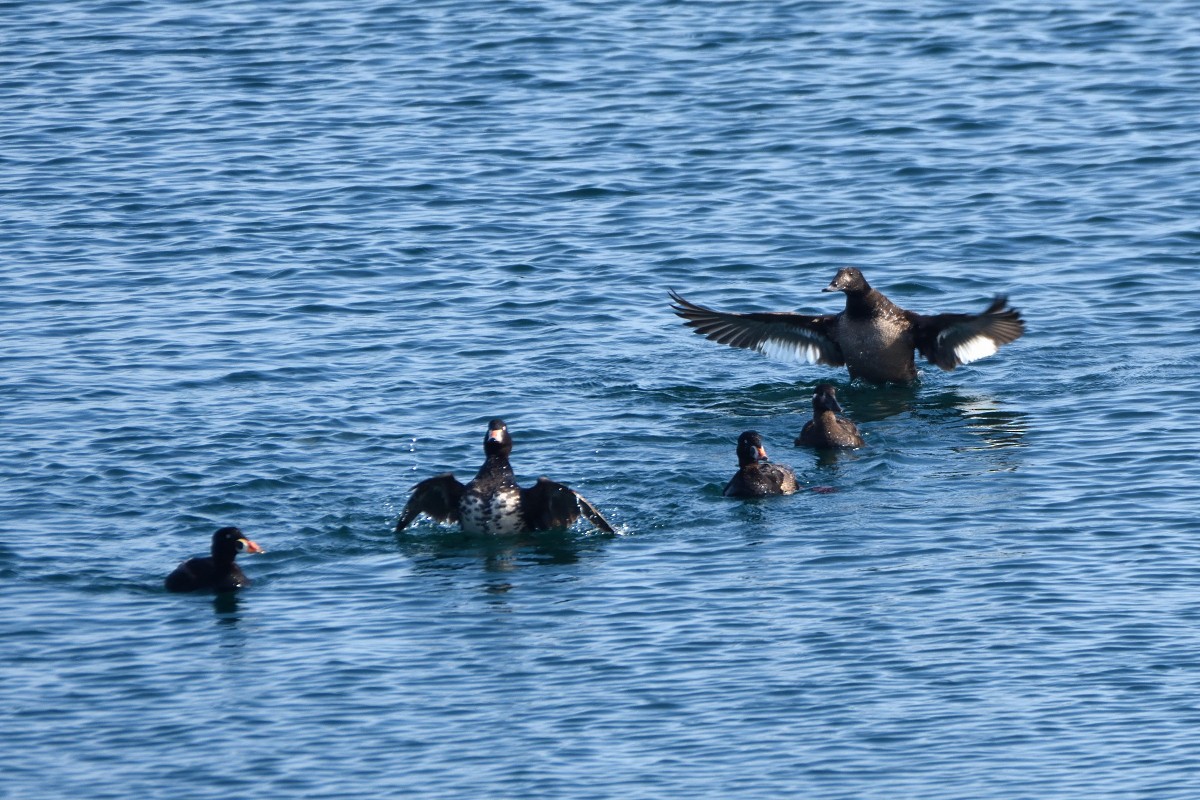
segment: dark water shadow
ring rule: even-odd
[[[821,452],[820,464],[831,465],[871,447],[869,432],[873,425],[904,415],[933,424],[946,424],[959,426],[982,439],[982,448],[1020,447],[1029,428],[1028,415],[1022,411],[1008,407],[1002,401],[987,393],[964,391],[954,387],[936,389],[922,384],[877,386],[861,383],[848,383],[838,386],[838,396],[847,417],[857,423],[867,439],[867,447],[855,450]]]
[[[794,418],[792,437],[796,436],[811,417],[811,398],[817,384],[827,383],[834,386],[847,418],[855,422],[866,436],[873,425],[904,415],[919,419],[961,424],[984,439],[985,447],[1018,446],[1028,427],[1024,412],[1007,407],[1006,402],[985,393],[938,387],[925,383],[876,385],[858,381],[825,377],[797,382],[760,383],[734,391],[681,386],[672,391],[658,390],[664,402],[691,407],[693,415],[705,424],[724,424],[734,417],[745,428],[753,427],[759,419]],[[854,450],[825,452],[818,463],[833,466]]]
[[[511,536],[477,535],[443,528],[439,530],[422,530],[418,526],[394,535],[402,553],[411,560],[416,570],[435,570],[459,568],[467,563],[482,564],[487,572],[510,572],[523,567],[575,564],[586,554],[598,552],[611,536],[581,533],[570,530],[539,531]]]
[[[240,599],[238,591],[215,592],[211,600],[216,622],[220,627],[236,628],[242,619],[242,615],[239,611]]]
[[[811,457],[813,465],[821,472],[825,474],[837,471],[837,467],[844,461],[852,461],[859,457],[856,453],[862,448],[816,448],[805,445],[794,445],[798,453],[795,460]]]
[[[840,403],[844,407],[846,417],[859,424],[882,421],[895,416],[910,412],[922,402],[919,384],[876,386],[859,382],[847,382],[842,384],[834,383]],[[808,393],[810,397],[817,384],[814,383]]]
[[[770,518],[769,512],[770,508],[767,504],[778,499],[777,497],[767,497],[763,498],[726,498],[730,501],[738,504],[734,515],[743,522],[751,524],[747,526],[742,526],[742,530],[760,532],[763,526]]]

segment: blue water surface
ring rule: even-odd
[[[934,800],[1200,797],[1200,528],[1196,516],[1200,343],[1200,20],[1193,3],[1125,0],[956,4],[919,0],[665,2],[456,0],[426,2],[52,0],[0,3],[0,478],[0,798],[814,798]],[[669,310],[667,288],[722,309],[836,311],[842,298],[820,292],[841,265],[856,265],[898,304],[924,313],[978,310],[1004,292],[1029,323],[1026,337],[952,374],[926,365],[915,388],[850,384],[844,370],[777,362],[695,337]],[[507,419],[522,482],[547,474],[587,495],[621,531],[615,538],[580,527],[529,539],[478,541],[427,519],[396,536],[393,522],[415,481],[450,469],[465,481],[478,466],[487,419]],[[166,594],[162,577],[232,523],[269,551],[241,561],[255,583],[235,597]],[[722,498],[739,432],[752,427],[805,487],[796,496],[746,503]],[[868,446],[835,457],[792,448],[816,383],[832,381]]]

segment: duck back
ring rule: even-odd
[[[832,412],[825,412],[815,419],[807,422],[804,426],[799,437],[795,441],[795,445],[821,448],[853,448],[862,447],[865,443],[854,424],[848,420],[840,419]]]
[[[798,489],[795,477],[790,469],[776,464],[757,464],[742,467],[726,486],[723,495],[729,497],[762,497],[793,493]]]
[[[219,591],[232,591],[248,585],[249,581],[236,563],[230,563],[226,569],[219,569],[211,557],[196,557],[183,562],[167,576],[164,583],[166,590],[173,592],[188,592],[204,589]]]

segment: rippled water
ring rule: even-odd
[[[1196,523],[1200,216],[1200,22],[1191,3],[1075,2],[968,6],[883,0],[697,3],[533,2],[2,2],[0,6],[0,316],[4,434],[0,446],[2,797],[856,798],[1195,798],[1200,791],[1200,526]],[[666,288],[723,309],[836,311],[821,289],[841,265],[854,264],[899,304],[922,312],[973,311],[1004,291],[1028,320],[1028,335],[989,359],[904,389],[849,385],[843,370],[783,364],[701,340],[668,311]],[[623,533],[611,539],[580,529],[526,541],[473,541],[425,520],[398,538],[390,529],[412,483],[443,470],[472,475],[487,419],[508,420],[523,482],[545,473],[580,489]],[[243,562],[255,585],[234,598],[164,593],[161,578],[223,524],[238,524],[269,551]],[[750,504],[721,498],[738,433],[753,426],[812,491]],[[869,446],[831,459],[793,448],[815,383],[833,379]]]

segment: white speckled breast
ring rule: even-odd
[[[503,535],[519,533],[526,528],[520,506],[520,490],[514,486],[505,486],[490,495],[486,495],[469,490],[464,494],[460,504],[460,518],[463,531],[473,534]]]

